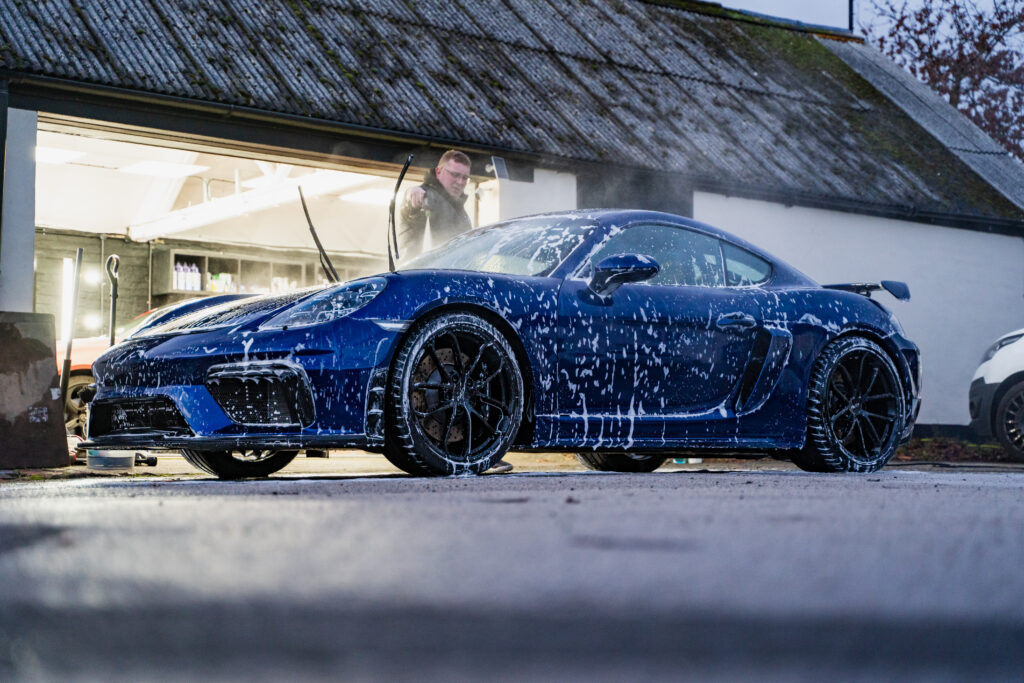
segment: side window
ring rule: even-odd
[[[646,282],[650,284],[677,286],[724,286],[719,240],[684,228],[661,225],[636,225],[625,229],[608,240],[591,259],[591,264],[596,264],[608,256],[624,253],[636,253],[653,257],[660,266],[659,274]],[[588,277],[592,270],[592,265],[588,269]]]
[[[768,280],[772,272],[772,267],[767,261],[744,250],[727,243],[723,242],[722,247],[725,259],[727,282],[729,286],[743,286],[760,284]]]

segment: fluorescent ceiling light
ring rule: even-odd
[[[118,169],[120,172],[141,175],[169,178],[181,178],[198,174],[209,169],[208,166],[193,165],[160,161],[142,161]]]
[[[62,263],[62,285],[61,308],[61,339],[65,341],[73,334],[72,327],[72,315],[74,284],[74,261],[70,258],[64,257]]]
[[[41,146],[37,146],[35,150],[35,158],[37,163],[50,164],[63,164],[79,158],[85,155],[85,152],[52,147]]]
[[[284,204],[299,202],[297,187],[301,186],[307,200],[321,195],[338,193],[352,186],[374,181],[375,177],[361,174],[327,170],[319,170],[300,178],[284,178],[281,184],[214,199],[187,208],[174,211],[156,219],[129,226],[129,234],[133,240],[143,241],[198,228],[225,220],[260,211]],[[301,220],[301,211],[297,216],[297,220]]]
[[[341,195],[341,199],[349,202],[382,206],[389,206],[392,196],[392,192],[385,189],[375,188],[369,188]]]

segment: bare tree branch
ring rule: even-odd
[[[866,39],[920,80],[928,84],[966,115],[1016,158],[1024,161],[1024,0],[992,0],[990,8],[982,8],[972,0],[919,0],[912,5],[906,0],[868,0],[875,21],[860,25]]]

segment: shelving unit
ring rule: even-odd
[[[307,286],[309,265],[304,260],[268,259],[243,255],[192,249],[172,249],[154,250],[153,257],[153,293],[155,305],[160,305],[189,296],[200,296],[224,293],[267,293],[288,291]],[[175,288],[175,264],[198,268],[201,290]]]

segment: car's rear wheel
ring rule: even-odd
[[[665,462],[665,457],[649,455],[639,455],[624,453],[613,453],[581,452],[576,454],[577,460],[590,470],[617,472],[642,473],[653,472]]]
[[[182,448],[181,453],[185,460],[195,467],[223,479],[259,478],[266,477],[284,468],[296,457],[298,451],[248,450],[214,451],[204,451]]]
[[[388,387],[386,457],[397,467],[415,476],[438,476],[483,473],[506,453],[520,426],[524,405],[524,385],[514,352],[502,333],[488,321],[470,313],[449,313],[430,320],[415,330],[403,344],[397,355]]]
[[[997,439],[1013,460],[1024,463],[1024,381],[1010,387],[1000,400],[995,412],[994,429]]]
[[[906,401],[897,369],[888,354],[875,342],[861,337],[842,337],[827,345],[813,366],[808,393],[808,419],[806,443],[803,449],[793,453],[792,461],[801,469],[817,472],[872,472],[881,468],[892,458],[898,445],[901,431],[906,421]]]

